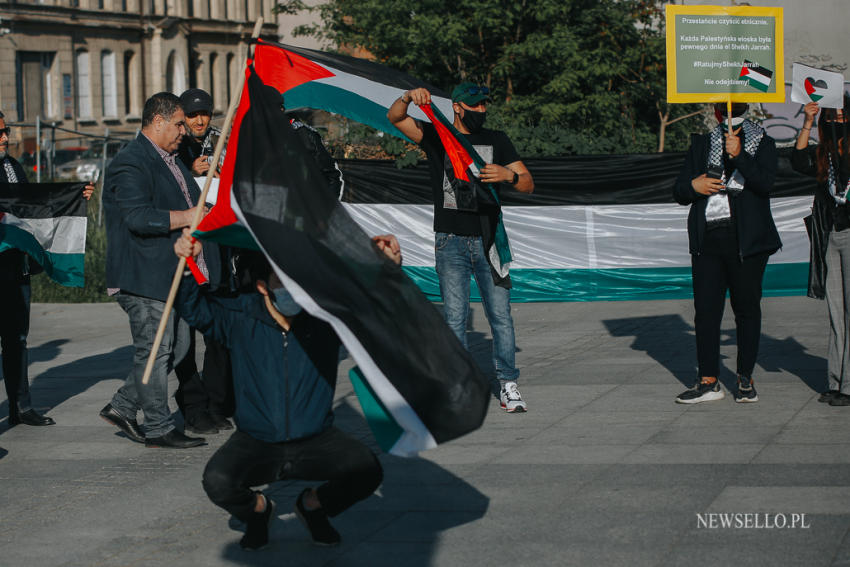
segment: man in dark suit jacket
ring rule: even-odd
[[[142,384],[142,376],[164,308],[177,263],[172,245],[180,235],[180,230],[190,225],[200,196],[200,191],[190,172],[176,157],[176,151],[185,132],[184,113],[178,97],[170,93],[158,93],[145,102],[141,133],[116,156],[108,168],[103,199],[107,232],[106,284],[108,289],[128,315],[135,350],[132,368],[123,385],[99,414],[107,421],[117,426],[131,439],[153,447],[187,448],[203,444],[205,439],[189,437],[176,430],[168,405],[167,377],[174,363],[180,361],[188,347],[188,326],[172,312],[147,385]],[[219,281],[220,264],[218,252],[214,244],[205,244],[199,265],[213,283]],[[144,412],[144,434],[135,418],[139,408]]]

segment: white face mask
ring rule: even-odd
[[[744,115],[739,117],[733,117],[731,121],[733,128],[736,128],[742,124],[745,119]],[[724,122],[728,122],[728,119],[724,121]]]

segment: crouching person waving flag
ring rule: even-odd
[[[382,465],[367,447],[334,427],[332,407],[340,342],[330,325],[304,312],[286,290],[261,252],[242,252],[237,273],[241,291],[235,298],[206,295],[189,277],[180,286],[176,307],[196,329],[227,346],[231,352],[236,400],[236,431],[207,463],[202,483],[210,499],[246,524],[246,532],[240,543],[243,548],[256,549],[268,543],[268,527],[274,503],[250,487],[285,479],[328,480],[320,486],[302,491],[295,503],[295,511],[316,544],[337,545],[341,537],[327,520],[372,494],[382,480]],[[183,237],[175,243],[175,253],[184,257],[200,253],[200,244],[192,239],[187,228]],[[378,237],[388,256],[399,247],[394,237]]]
[[[381,481],[381,467],[370,451],[330,426],[340,340],[363,371],[359,395],[373,427],[380,421],[382,448],[396,455],[411,455],[474,430],[482,423],[488,403],[488,383],[438,312],[399,267],[400,255],[395,239],[370,240],[347,213],[328,186],[319,165],[281,110],[280,94],[264,85],[249,64],[248,77],[228,144],[216,205],[199,226],[196,236],[261,249],[268,263],[244,253],[239,270],[244,290],[235,298],[213,298],[202,293],[191,280],[181,283],[176,306],[190,324],[231,348],[236,402],[236,434],[211,460],[203,482],[212,500],[248,524],[242,546],[254,549],[266,543],[271,504],[249,488],[283,478],[323,478],[329,483],[300,495],[295,507],[317,543],[333,544],[340,538],[326,520],[371,493]],[[189,257],[191,240],[186,237],[175,251],[182,257]]]

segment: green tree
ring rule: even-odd
[[[317,6],[323,24],[297,30],[329,41],[341,49],[365,49],[382,63],[404,71],[446,90],[461,81],[470,80],[486,84],[494,92],[489,121],[508,131],[523,155],[648,152],[685,148],[688,130],[699,124],[682,118],[698,110],[695,105],[666,105],[663,3],[654,0],[330,0]],[[293,1],[284,4],[291,11]]]

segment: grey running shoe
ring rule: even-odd
[[[740,403],[753,403],[758,402],[759,399],[751,377],[743,376],[738,376],[738,389],[734,396],[735,402]]]
[[[725,395],[721,388],[717,379],[710,383],[699,382],[692,388],[679,395],[675,400],[676,403],[687,404],[692,404],[723,399]]]

